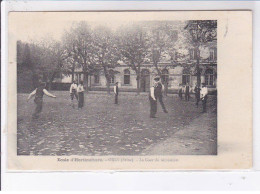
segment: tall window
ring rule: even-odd
[[[208,86],[213,86],[214,84],[214,74],[212,69],[207,69],[205,72],[205,84]]]
[[[124,72],[124,84],[130,84],[130,73],[129,69],[125,69]]]
[[[164,83],[168,83],[169,77],[169,73],[167,69],[163,69],[162,72],[162,82]]]
[[[195,49],[190,49],[189,51],[190,55],[190,59],[193,60],[195,59]]]
[[[200,52],[198,49],[198,53],[196,53],[196,49],[190,49],[189,52],[190,56],[190,60],[194,60],[197,59],[197,55],[199,57],[200,56]]]
[[[215,48],[211,48],[210,51],[210,57],[209,58],[211,61],[216,60],[217,60],[217,49]]]
[[[190,84],[190,70],[188,69],[184,69],[183,71],[182,80],[182,84],[186,85],[187,83]]]
[[[95,75],[94,73],[94,82],[95,84],[99,84],[100,78],[98,71]]]
[[[111,83],[109,84],[113,84],[115,82],[115,78],[113,70],[110,70],[109,72],[110,78],[109,82]]]

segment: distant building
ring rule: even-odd
[[[159,63],[159,67],[162,71],[162,82],[168,85],[168,92],[173,93],[177,92],[180,84],[189,84],[193,89],[197,82],[197,77],[194,72],[195,72],[195,66],[196,62],[194,54],[194,50],[190,49],[190,59],[185,62],[171,61],[173,62],[163,62]],[[201,73],[201,82],[206,84],[210,91],[216,90],[217,86],[217,49],[213,47],[209,49],[209,58],[200,61]],[[119,82],[121,92],[122,91],[136,91],[137,87],[136,75],[134,71],[125,64],[121,64],[114,69],[117,73],[110,77],[110,87],[112,88],[116,82]],[[152,63],[144,63],[141,68],[141,73],[140,88],[141,92],[147,92],[152,85],[153,79],[157,74],[156,70]],[[106,84],[106,79],[102,70],[94,75],[88,76],[88,86],[90,90],[95,91],[104,91],[107,89]],[[61,78],[56,78],[53,85],[64,85],[69,86],[72,80],[72,75],[61,75]],[[84,81],[84,77],[82,71],[78,70],[75,71],[74,78],[77,82]]]
[[[162,71],[162,81],[167,87],[169,93],[175,93],[178,89],[180,84],[189,84],[192,88],[196,86],[197,81],[197,77],[195,74],[195,66],[197,57],[194,48],[182,48],[182,43],[179,50],[175,50],[171,56],[164,56],[158,66]],[[216,90],[217,86],[217,43],[215,40],[214,42],[206,43],[200,50],[200,60],[199,60],[201,71],[201,83],[206,83],[206,84],[210,91]],[[122,62],[114,69],[117,73],[111,76],[110,83],[111,88],[113,87],[114,83],[119,82],[120,90],[123,91],[137,91],[137,86],[136,75],[134,71]],[[140,84],[141,88],[141,92],[147,92],[152,85],[153,79],[157,74],[156,70],[151,61],[148,61],[142,65],[141,70],[141,79]],[[106,84],[106,80],[103,70],[93,75],[88,76],[88,86],[90,90],[95,91],[103,91],[107,90]],[[54,80],[53,89],[64,88],[68,88],[72,80],[72,75],[62,75]],[[84,79],[83,73],[80,69],[76,69],[74,75],[74,79],[78,82]],[[178,30],[174,31],[174,35],[178,40]],[[182,29],[182,26],[178,27]],[[185,49],[185,52],[181,51]]]

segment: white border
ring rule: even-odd
[[[60,173],[56,172],[48,173],[6,173],[6,134],[2,134],[2,189],[5,190],[92,190],[112,190],[110,189],[119,190],[125,189],[132,190],[156,190],[160,189],[167,190],[207,190],[211,189],[218,190],[231,190],[260,189],[259,179],[260,181],[260,171],[260,134],[259,130],[260,126],[259,118],[260,112],[260,102],[256,99],[260,99],[260,33],[260,2],[243,2],[239,1],[225,2],[224,1],[216,2],[195,1],[175,2],[165,1],[167,2],[147,1],[139,2],[135,1],[129,2],[122,1],[114,2],[105,1],[89,2],[84,1],[72,2],[68,1],[62,2],[39,1],[37,2],[2,2],[2,8],[1,12],[2,16],[2,66],[1,77],[2,81],[1,90],[1,105],[2,109],[1,128],[2,132],[5,130],[7,106],[6,99],[7,68],[5,65],[7,62],[7,17],[9,11],[73,11],[100,10],[235,10],[253,10],[253,46],[254,98],[254,122],[253,124],[254,128],[253,132],[254,148],[253,153],[254,169],[250,171],[214,172],[173,172],[155,173],[151,172],[143,173],[132,172],[108,173],[95,173],[91,172],[77,173]]]

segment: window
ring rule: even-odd
[[[111,70],[109,71],[110,79],[109,80],[110,84],[116,83],[115,82],[115,78],[113,70]]]
[[[115,82],[114,75],[110,75],[110,84],[113,84]]]
[[[191,49],[189,50],[190,54],[190,59],[193,60],[195,59],[195,49]]]
[[[164,83],[168,83],[169,77],[169,73],[167,69],[163,69],[162,72],[162,82]]]
[[[213,86],[214,84],[214,74],[212,69],[207,69],[205,72],[205,84],[208,86]]]
[[[185,85],[188,83],[189,85],[190,83],[190,70],[188,69],[184,69],[183,71],[182,80],[182,84]]]
[[[189,50],[190,56],[190,60],[194,60],[197,59],[197,55],[199,57],[200,56],[200,52],[198,49],[198,54],[196,53],[196,49],[191,49]]]
[[[209,56],[210,61],[218,60],[217,59],[217,49],[215,48],[211,48],[210,51],[210,58]]]
[[[99,84],[100,78],[99,73],[95,73],[97,74],[94,74],[94,82],[95,84]]]
[[[125,69],[124,72],[124,84],[130,84],[130,73],[129,69]]]

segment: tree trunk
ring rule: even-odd
[[[48,90],[51,90],[52,88],[52,84],[55,77],[57,73],[58,72],[54,72],[49,80],[48,85]]]
[[[199,52],[199,48],[200,47],[196,46],[196,65],[197,79],[197,83],[200,87],[201,83],[201,75],[199,63],[199,57],[200,59]]]
[[[72,73],[72,77],[71,82],[75,81],[74,80],[74,78],[75,74],[74,76],[75,72],[74,66],[73,64]]]
[[[107,85],[106,83],[107,87],[107,93],[110,94],[110,82],[109,77],[106,77],[106,79]]]
[[[89,89],[91,92],[92,87],[91,76],[90,74],[90,83],[89,86],[90,84]]]
[[[137,75],[136,79],[137,81],[137,92],[138,96],[140,93],[140,65],[138,65],[138,68],[136,73]]]
[[[87,93],[88,91],[88,72],[85,72],[84,75],[84,82],[86,83],[84,83],[86,90]]]
[[[157,71],[157,73],[161,78],[161,72],[159,68],[158,69],[158,65],[156,61],[154,64],[154,65]]]
[[[137,82],[137,93],[139,96],[140,92],[140,76],[139,76],[136,78]]]

